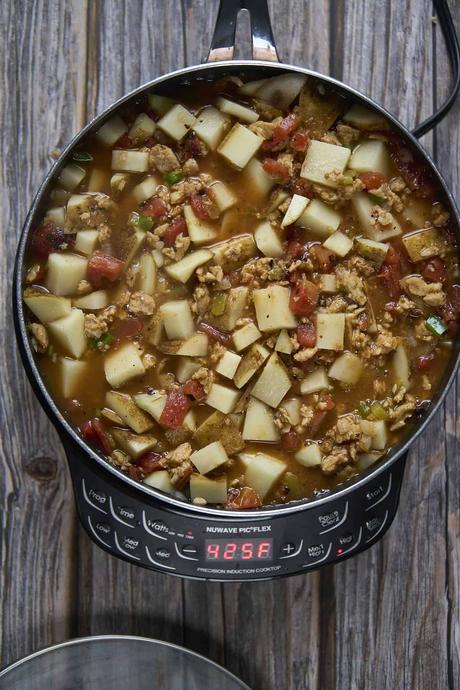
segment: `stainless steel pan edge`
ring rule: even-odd
[[[225,60],[181,69],[156,78],[132,91],[119,99],[86,125],[70,142],[46,176],[38,190],[24,224],[17,253],[13,281],[13,312],[16,335],[22,359],[32,386],[44,409],[66,445],[71,441],[78,446],[105,471],[109,472],[123,482],[173,509],[216,518],[228,518],[228,511],[211,507],[198,507],[166,495],[141,483],[134,481],[111,464],[84,442],[60,411],[49,394],[36,364],[27,333],[22,300],[23,268],[29,233],[36,223],[49,190],[61,169],[68,161],[70,154],[86,137],[94,132],[121,106],[154,89],[160,93],[168,88],[198,79],[209,80],[243,73],[254,78],[269,76],[285,72],[295,72],[314,77],[334,87],[337,92],[382,114],[429,166],[445,195],[445,202],[455,220],[455,234],[460,247],[460,214],[445,181],[432,160],[414,136],[391,113],[374,101],[357,90],[335,79],[305,68],[272,62],[276,56],[268,18],[263,12],[258,24],[259,29],[258,42],[253,30],[253,52],[258,55],[257,45],[271,60]],[[460,342],[458,337],[452,349],[451,360],[429,410],[404,439],[378,465],[323,496],[295,502],[282,507],[277,505],[254,511],[239,511],[232,519],[257,519],[306,510],[313,505],[318,506],[327,503],[338,496],[345,496],[358,487],[375,478],[409,450],[411,446],[437,413],[456,375],[460,362]],[[213,41],[214,46],[222,28],[218,18]],[[207,59],[216,60],[216,53],[212,49]],[[238,4],[246,8],[254,3],[246,1]],[[228,10],[229,3],[225,0],[220,7]],[[222,50],[219,54],[233,55],[232,47],[230,53]],[[228,31],[221,43],[228,42]],[[231,25],[230,33],[235,30]]]

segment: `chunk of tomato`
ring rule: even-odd
[[[114,147],[124,149],[129,149],[134,148],[135,144],[134,143],[128,135],[128,133],[124,133],[119,139],[116,143]]]
[[[176,216],[169,225],[164,234],[162,238],[164,242],[167,247],[171,247],[175,245],[176,240],[179,235],[184,235],[188,234],[187,226],[185,221],[182,216]]]
[[[167,211],[167,205],[159,196],[154,196],[148,200],[142,209],[142,214],[151,217],[157,218],[161,218],[165,216]]]
[[[279,183],[284,184],[288,182],[289,178],[289,171],[287,167],[283,164],[277,160],[273,158],[266,158],[263,162],[263,168],[270,176],[275,178]]]
[[[285,433],[281,435],[281,445],[282,449],[288,452],[295,452],[299,448],[301,443],[301,439],[299,435],[296,431],[291,430],[291,431]]]
[[[402,293],[399,281],[401,277],[401,254],[391,245],[390,245],[384,262],[382,266],[380,274],[378,276],[383,282],[391,298],[396,300]]]
[[[427,261],[422,270],[422,275],[425,280],[431,282],[439,282],[443,284],[447,282],[448,278],[448,273],[447,268],[445,263],[440,257],[434,257]]]
[[[300,129],[292,135],[290,144],[292,149],[297,152],[302,153],[306,152],[310,144],[311,139],[310,138],[309,132],[303,129]]]
[[[97,250],[92,256],[88,262],[87,269],[87,278],[93,287],[101,287],[104,281],[115,282],[120,276],[124,267],[124,262],[113,256],[105,254]]]
[[[112,446],[109,437],[101,420],[94,418],[94,419],[85,421],[81,426],[80,429],[81,434],[84,440],[94,445],[106,455],[110,455],[112,451]]]
[[[179,389],[174,389],[168,394],[165,406],[159,420],[159,423],[169,428],[174,429],[180,427],[183,423],[184,419],[192,404],[191,399]]]
[[[314,324],[311,321],[298,325],[296,333],[297,340],[301,348],[311,348],[315,347],[317,337],[316,328]]]
[[[330,250],[326,248],[321,245],[317,244],[312,246],[310,250],[313,259],[322,273],[328,273],[332,272],[337,258],[336,254]]]
[[[302,278],[296,280],[292,286],[289,303],[289,307],[292,313],[298,316],[310,316],[314,312],[318,302],[319,292],[318,287],[313,283],[306,279]]]
[[[244,487],[240,489],[231,489],[229,492],[229,499],[227,502],[227,507],[231,509],[240,510],[262,507],[262,502],[256,491],[251,487]]]
[[[196,217],[203,220],[209,218],[208,211],[201,195],[197,194],[192,194],[190,198],[190,204],[194,213]]]
[[[150,451],[145,453],[136,460],[136,465],[141,468],[144,473],[147,474],[165,469],[162,463],[163,455],[152,451]]]
[[[199,402],[203,401],[206,397],[206,393],[203,385],[197,380],[190,379],[182,386],[183,393],[192,397]]]
[[[375,171],[362,172],[357,177],[362,181],[364,185],[367,190],[377,189],[386,181],[386,177],[381,172]]]
[[[74,236],[66,234],[63,229],[58,227],[51,221],[45,221],[33,231],[31,239],[31,250],[34,255],[40,259],[44,259],[48,258],[49,254],[59,250],[64,243],[72,247],[74,243]]]

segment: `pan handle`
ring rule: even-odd
[[[279,62],[279,58],[275,44],[268,9],[267,0],[220,0],[218,14],[209,52],[204,62],[213,62],[232,59],[234,54],[236,24],[239,13],[243,10],[247,10],[250,15],[252,43],[252,56],[254,60],[259,60]]]

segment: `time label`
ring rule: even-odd
[[[272,560],[273,548],[273,539],[255,539],[249,540],[241,539],[227,540],[217,539],[215,540],[206,540],[206,561],[221,561],[219,562],[232,561],[249,561]]]

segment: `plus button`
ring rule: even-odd
[[[283,545],[282,550],[285,554],[289,555],[295,550],[295,546],[291,543],[286,543],[288,544]]]

